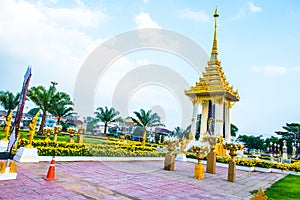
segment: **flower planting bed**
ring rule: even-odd
[[[263,160],[252,159],[240,158],[234,158],[235,161],[237,166],[237,169],[248,171],[272,172],[277,173],[285,173],[299,175],[300,169],[300,161],[289,164],[283,163],[285,164],[280,163]],[[217,162],[220,163],[229,163],[229,162],[231,158],[228,156],[217,156]],[[194,154],[188,153],[185,155],[189,158],[195,158]]]
[[[168,152],[161,152],[156,150],[157,144],[151,144],[147,143],[146,146],[141,146],[141,142],[126,141],[104,140],[99,142],[99,144],[82,144],[62,142],[58,142],[48,141],[50,142],[39,140],[35,140],[32,142],[32,146],[38,149],[39,156],[86,156],[109,157],[163,157]],[[20,142],[21,146],[25,146],[29,143],[27,139],[21,139]]]

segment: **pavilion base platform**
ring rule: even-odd
[[[17,169],[16,162],[12,161],[9,159],[6,161],[0,161],[0,181],[3,180],[12,180],[17,178]]]
[[[14,160],[18,162],[26,162],[37,163],[39,162],[39,158],[38,153],[36,148],[30,148],[20,147],[22,148],[18,149],[17,153],[14,157]]]
[[[1,172],[0,175],[0,181],[5,180],[12,180],[17,178],[17,173],[11,173],[9,172],[10,168],[8,166],[5,171],[6,172],[2,174]]]

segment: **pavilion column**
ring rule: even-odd
[[[230,139],[231,141],[231,134],[230,119],[230,112],[229,108],[227,104],[225,104],[225,140],[229,141]]]
[[[202,137],[206,135],[207,134],[207,130],[208,116],[209,105],[209,101],[205,100],[202,103],[202,109],[201,124],[200,134],[200,138],[199,138],[201,142]]]
[[[193,114],[192,118],[191,122],[192,120],[191,128],[191,132],[193,136],[193,140],[195,139],[197,124],[197,118],[199,103],[198,105],[197,100],[193,105]]]
[[[218,125],[217,121],[219,117],[219,109],[218,104],[213,104],[214,112],[214,117],[213,115],[214,120],[214,124],[213,135],[216,136],[218,135]]]
[[[216,111],[215,112],[215,130],[214,135],[217,136],[222,136],[223,130],[223,104],[215,104]]]

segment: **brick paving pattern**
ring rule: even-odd
[[[74,200],[89,199],[155,199],[159,200],[186,199],[233,200],[249,199],[251,196],[249,192],[258,189],[262,187],[264,190],[280,179],[286,176],[285,174],[273,173],[249,172],[237,170],[236,183],[227,182],[227,168],[217,167],[217,174],[211,174],[205,173],[205,178],[202,180],[197,180],[193,178],[194,168],[194,164],[187,162],[175,162],[175,171],[169,171],[163,170],[164,161],[132,161],[130,162],[56,162],[56,177],[59,179],[55,181],[45,181],[43,178],[47,173],[49,166],[49,162],[31,163],[18,163],[18,176],[16,180],[0,181],[0,199],[70,199]]]

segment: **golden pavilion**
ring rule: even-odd
[[[232,86],[230,86],[228,82],[221,66],[221,63],[218,58],[217,37],[217,25],[218,11],[216,8],[214,15],[215,20],[214,27],[214,36],[211,54],[210,59],[207,66],[202,74],[203,77],[200,77],[198,82],[188,90],[185,91],[185,94],[189,97],[193,104],[193,114],[192,119],[191,132],[194,139],[196,134],[198,110],[201,104],[202,110],[201,124],[200,133],[200,142],[203,136],[209,135],[214,136],[222,136],[226,140],[231,140],[230,115],[230,109],[240,98],[237,90],[234,90]]]

